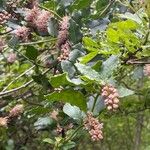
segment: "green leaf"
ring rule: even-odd
[[[67,73],[63,73],[63,74],[56,75],[52,77],[51,76],[50,82],[52,86],[56,88],[57,87],[59,87],[65,85],[72,85],[70,86],[74,85],[74,84],[70,82],[68,76],[67,78]]]
[[[85,114],[77,107],[76,106],[72,106],[68,103],[64,105],[63,110],[64,113],[67,114],[67,115],[75,120],[82,120]]]
[[[50,94],[45,96],[49,101],[60,101],[69,103],[76,106],[85,111],[87,107],[86,104],[86,100],[83,94],[77,91],[70,89],[66,89],[68,90],[63,90],[59,92],[54,92]]]
[[[72,141],[70,141],[68,142],[64,144],[63,143],[62,150],[68,150],[74,148],[76,145],[76,143]]]
[[[38,54],[38,50],[32,46],[27,46],[26,50],[26,54],[25,54],[29,59],[34,60],[37,58]]]
[[[50,18],[48,22],[48,31],[50,35],[54,37],[57,36],[58,32],[58,23],[56,19],[54,18]]]
[[[80,57],[84,55],[83,54],[80,50],[76,49],[74,49],[74,50],[70,52],[69,56],[69,60],[72,62],[75,62],[79,56]]]
[[[94,80],[99,82],[100,84],[102,81],[102,79],[99,73],[94,70],[90,67],[83,64],[77,63],[75,65],[77,68],[81,73],[82,74],[87,78],[91,80]]]
[[[75,1],[72,6],[72,10],[76,9],[77,10],[78,10],[89,7],[91,2],[91,0],[75,0]]]
[[[69,23],[70,21],[69,33],[69,37],[70,41],[74,43],[75,45],[76,43],[77,45],[78,41],[79,43],[82,38],[82,36],[79,25],[72,19],[70,19]]]
[[[134,21],[139,24],[143,23],[142,22],[142,21],[137,14],[133,14],[129,12],[124,13],[126,14],[119,14],[119,17],[126,19],[129,19]]]
[[[98,60],[100,61],[98,61],[92,66],[92,70],[93,69],[98,72],[100,72],[101,67],[102,65],[102,61]]]
[[[53,120],[49,117],[42,117],[44,118],[40,118],[34,123],[34,127],[38,130],[43,129],[47,127],[52,124],[53,124]]]
[[[78,79],[69,79],[68,75],[66,74],[68,73],[64,73],[62,74],[56,75],[52,77],[51,76],[50,82],[51,84],[54,88],[67,85],[73,86],[78,85],[84,84],[84,82],[82,80]]]
[[[54,145],[55,144],[55,140],[54,142],[53,140],[49,138],[45,138],[43,141],[43,142],[48,143]]]
[[[99,45],[96,43],[98,42],[96,42],[92,39],[88,37],[85,37],[81,40],[83,40],[83,44],[86,46],[90,47],[94,47],[99,48]]]
[[[107,33],[107,37],[109,41],[116,43],[120,42],[119,41],[119,37],[117,31],[111,28],[109,28],[106,33]]]
[[[117,87],[119,95],[119,97],[125,97],[131,95],[135,94],[134,93],[134,91],[133,91],[121,86],[120,86],[118,87]]]
[[[98,53],[98,51],[94,51],[96,52],[92,52],[80,58],[79,57],[80,62],[84,64],[92,60]]]
[[[105,80],[106,80],[112,77],[113,71],[117,68],[119,64],[119,60],[118,56],[115,56],[114,55],[110,56],[106,61],[103,62],[101,69],[102,68],[100,72],[100,74],[104,81]]]
[[[63,71],[63,72],[67,72],[69,77],[72,78],[74,75],[76,71],[73,65],[73,63],[66,60],[65,60],[61,62],[61,67]]]

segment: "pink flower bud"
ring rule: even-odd
[[[29,29],[23,26],[24,27],[19,27],[14,31],[13,32],[18,39],[23,41],[27,41],[29,34]]]
[[[0,127],[7,127],[8,119],[7,117],[2,118],[4,117],[0,117]]]
[[[9,113],[9,117],[18,117],[22,112],[23,114],[23,105],[21,104],[16,105],[14,108],[11,109]]]
[[[15,53],[11,53],[8,55],[7,62],[12,64],[13,63],[16,61],[16,54]]]
[[[48,25],[48,21],[51,16],[52,18],[52,14],[50,12],[43,10],[42,10],[39,15],[38,15],[36,20],[35,23],[37,28],[39,32],[43,32],[46,33],[49,31],[47,29]]]
[[[86,118],[84,120],[84,127],[87,131],[88,130],[92,140],[94,141],[98,141],[102,139],[103,139],[102,131],[103,125],[103,124],[98,121],[98,119],[93,117],[91,113],[88,113]]]
[[[118,104],[119,103],[119,99],[118,98],[114,98],[116,99],[113,99],[113,103]]]
[[[4,48],[5,44],[5,42],[1,37],[0,40],[0,54]]]
[[[105,86],[104,86],[102,90],[102,94],[101,95],[103,96],[104,100],[104,102],[108,110],[110,110],[115,111],[119,106],[118,107],[119,100],[119,98],[118,100],[119,95],[116,89],[111,85],[107,85]],[[107,92],[107,96],[106,94]]]
[[[145,76],[150,76],[150,64],[146,64],[144,67],[144,70],[143,71]]]

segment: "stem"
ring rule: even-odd
[[[33,79],[23,85],[19,87],[8,91],[2,92],[0,92],[0,98],[6,96],[10,95],[22,89],[27,87],[28,86],[35,81]],[[49,72],[49,70],[50,70],[57,64],[57,60],[55,60],[49,69],[45,70],[42,75],[47,74],[45,73]]]
[[[74,136],[83,126],[84,125],[80,125],[70,136],[71,137],[69,137],[63,142],[67,142],[74,137]]]
[[[105,9],[100,13],[100,17],[104,15],[106,12],[107,14],[107,12],[113,4],[115,1],[116,0],[114,0],[110,1],[110,3],[105,7],[107,8],[103,8]]]
[[[23,76],[28,72],[32,70],[35,66],[36,65],[33,66],[21,74],[9,83],[2,91],[2,92],[6,91],[6,88],[7,90],[9,86]]]
[[[39,5],[39,7],[44,9],[50,12],[56,16],[59,20],[62,20],[61,16],[60,16],[55,12],[54,11],[47,8],[43,6]]]
[[[43,40],[34,42],[26,43],[20,43],[19,46],[20,46],[33,45],[42,43],[47,42],[54,41],[58,39],[56,38],[52,38],[54,39]]]
[[[98,93],[94,100],[93,106],[91,111],[93,112],[98,98],[99,96],[99,95]]]

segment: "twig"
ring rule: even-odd
[[[42,43],[47,42],[53,41],[57,40],[57,38],[53,38],[53,39],[44,40],[33,42],[24,43],[20,43],[19,46],[33,45]]]
[[[11,30],[6,32],[0,33],[0,35],[4,35],[9,33],[13,31],[13,29]]]
[[[100,14],[99,16],[101,17],[102,16],[108,11],[113,4],[114,4],[115,0],[111,0],[110,2],[106,7]]]
[[[140,61],[136,60],[138,61],[133,60],[129,60],[128,59],[127,64],[150,64],[150,62],[148,61]]]
[[[16,81],[21,77],[23,76],[28,72],[32,70],[35,66],[36,65],[33,66],[21,74],[9,83],[2,91],[2,92],[6,91],[6,90],[10,85]]]
[[[56,16],[59,20],[62,20],[62,18],[55,12],[54,11],[47,8],[43,6],[39,5],[39,7],[44,9],[50,12]]]
[[[33,79],[23,85],[17,88],[3,92],[0,92],[0,98],[2,98],[2,97],[11,95],[11,94],[16,92],[22,89],[27,87],[32,83],[35,81]],[[45,73],[49,72],[49,70],[50,70],[57,64],[57,60],[55,60],[51,65],[51,67],[44,72],[43,73],[42,75],[47,74]]]
[[[93,106],[91,111],[93,112],[98,98],[99,96],[99,94],[97,94],[94,100]]]

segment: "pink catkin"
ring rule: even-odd
[[[83,122],[84,122],[84,128],[89,131],[89,133],[91,137],[92,141],[98,141],[102,139],[103,139],[103,135],[102,131],[103,127],[103,123],[100,123],[98,119],[93,117],[92,113],[88,113],[86,118],[85,118]]]
[[[54,110],[50,113],[50,117],[55,120],[57,121],[58,119],[58,114],[59,114],[58,110]]]
[[[13,30],[14,35],[20,40],[23,41],[27,41],[29,34],[29,28],[27,28],[24,26],[20,27],[18,27],[14,32]]]
[[[145,76],[150,76],[150,64],[146,64],[144,67],[143,71]]]
[[[69,22],[70,18],[68,16],[64,16],[62,19],[62,21],[60,23],[60,30],[68,30],[70,25]]]
[[[44,33],[49,31],[47,29],[48,25],[48,21],[50,17],[52,17],[51,13],[47,11],[43,10],[41,11],[39,16],[37,16],[37,20],[35,22],[37,28],[39,32],[44,32]]]
[[[41,10],[37,7],[32,8],[34,9],[27,9],[26,14],[25,20],[32,26],[36,28],[37,28],[38,31],[43,33],[47,33],[48,32],[47,28],[48,26],[48,22],[49,18],[53,17],[53,16],[50,12],[43,10]]]
[[[59,25],[59,30],[60,28],[58,35],[57,46],[60,50],[61,53],[59,57],[58,56],[58,61],[67,60],[69,59],[70,49],[71,47],[68,39],[69,33],[68,31],[70,23],[69,25],[69,21],[71,19],[67,16],[66,16],[62,18],[62,20]]]
[[[5,44],[5,42],[1,37],[0,40],[0,54],[4,48]]]
[[[16,54],[14,53],[10,53],[7,58],[7,62],[10,63],[14,63],[16,60]]]
[[[23,114],[23,109],[24,111],[23,106],[22,104],[19,104],[17,105],[11,109],[9,113],[9,117],[18,117],[22,112]]]
[[[0,117],[0,127],[7,127],[8,119],[7,117],[2,118],[4,117]]]
[[[70,50],[70,46],[69,41],[66,41],[66,43],[62,45],[61,46],[61,54],[58,58],[58,59],[61,63],[62,60],[68,60],[69,58]]]
[[[0,13],[0,25],[2,25],[8,21],[11,17],[11,14],[7,13],[9,12],[3,11],[1,12]]]
[[[40,12],[39,8],[35,7],[32,9],[27,9],[26,11],[26,15],[25,19],[29,24],[33,26],[36,25],[36,21],[38,16],[40,13]]]
[[[119,95],[116,89],[111,85],[105,85],[102,90],[102,97],[104,98],[104,102],[108,110],[110,110],[115,111],[119,106],[119,98],[118,100]]]

